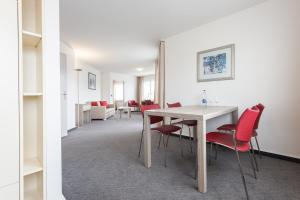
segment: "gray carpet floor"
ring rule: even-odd
[[[125,114],[123,119],[113,118],[105,121],[96,120],[89,124],[70,132],[68,136],[63,138],[62,143],[63,173],[63,192],[67,200],[230,200],[237,200],[246,199],[234,152],[228,150],[220,149],[217,161],[213,160],[208,169],[208,192],[204,194],[197,192],[194,176],[194,158],[190,153],[188,147],[188,140],[184,140],[184,158],[180,156],[179,142],[177,137],[170,137],[168,149],[168,168],[163,167],[163,149],[157,150],[158,135],[154,133],[152,137],[152,166],[149,170],[143,166],[143,158],[137,159],[138,143],[142,128],[142,119],[140,114],[133,114],[131,119],[127,119]],[[300,200],[300,164],[266,157],[259,159],[260,170],[257,181],[253,177],[248,156],[243,154],[241,159],[244,167],[250,198],[260,200]]]

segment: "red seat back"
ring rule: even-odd
[[[237,141],[245,142],[249,142],[252,136],[253,132],[254,125],[258,117],[259,113],[259,109],[256,107],[255,107],[251,109],[246,109],[241,116],[237,124],[236,130],[236,134],[235,136]]]
[[[140,108],[141,113],[142,111],[142,113],[144,117],[144,113],[147,109],[148,110],[160,109],[160,105],[158,104],[153,104],[151,105],[141,105]],[[150,124],[154,124],[160,122],[164,120],[164,118],[160,116],[151,116],[150,119]]]
[[[137,106],[139,104],[134,100],[128,100],[128,106]]]
[[[255,107],[257,107],[259,110],[259,114],[255,122],[254,126],[254,130],[258,129],[259,123],[262,113],[264,109],[265,108],[263,104],[260,103],[255,106],[251,108],[253,109]]]
[[[180,102],[175,102],[177,103],[167,103],[168,108],[182,107],[180,106],[182,106]]]

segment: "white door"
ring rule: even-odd
[[[67,91],[67,58],[65,54],[61,53],[60,56],[60,75],[61,99],[61,136],[63,137],[67,135],[67,100],[68,96]]]

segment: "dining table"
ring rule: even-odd
[[[144,128],[145,132],[144,147],[144,161],[145,167],[150,168],[151,166],[151,133],[150,116],[159,116],[164,117],[166,122],[169,118],[177,118],[187,120],[196,120],[197,124],[194,128],[194,136],[196,140],[196,165],[197,173],[196,177],[197,181],[198,191],[203,193],[207,192],[207,171],[206,148],[206,131],[207,121],[211,119],[226,115],[231,115],[232,123],[237,123],[238,117],[238,106],[220,106],[198,105],[193,106],[185,106],[173,108],[169,108],[150,110],[145,111],[144,116]]]

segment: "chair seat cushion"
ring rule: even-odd
[[[236,129],[236,125],[234,124],[225,124],[217,128],[217,130],[230,131],[234,131]]]
[[[232,131],[236,130],[236,125],[234,124],[225,124],[217,128],[217,130],[222,131]],[[256,130],[254,130],[252,135],[253,137],[257,136],[257,134]]]
[[[181,129],[180,127],[172,125],[161,125],[163,126],[156,127],[151,129],[151,130],[155,130],[160,132],[164,134],[170,134],[175,132]]]
[[[229,134],[226,134],[218,132],[210,132],[209,134],[208,132],[206,136],[207,142],[210,142],[224,146],[233,150],[235,150],[235,147],[233,141],[233,135]],[[242,152],[246,152],[249,151],[250,147],[249,143],[245,142],[237,141],[237,150]]]

